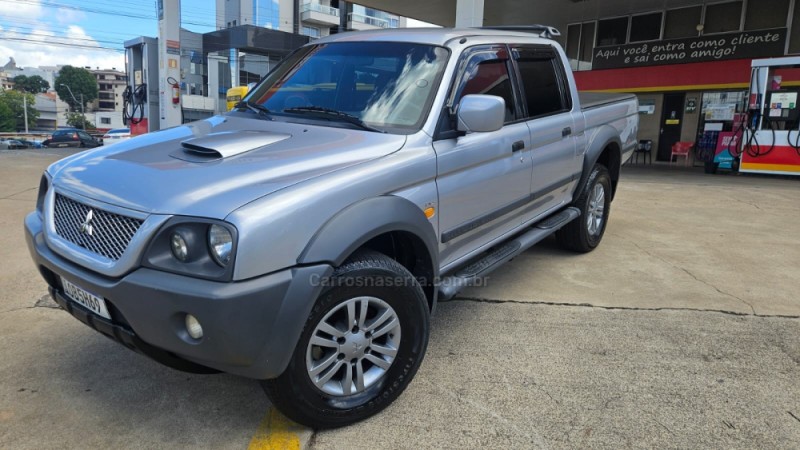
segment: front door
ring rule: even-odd
[[[444,266],[466,255],[472,250],[498,237],[518,224],[517,218],[529,201],[532,166],[530,133],[526,123],[520,120],[521,116],[509,70],[511,66],[506,46],[480,46],[472,49],[460,64],[459,72],[466,74],[456,84],[448,102],[448,109],[459,102],[462,97],[469,94],[495,95],[504,98],[506,105],[506,123],[502,129],[492,132],[457,133],[453,128],[453,115],[446,111],[442,120],[434,147],[437,155],[439,203],[440,253],[441,262]]]
[[[662,111],[661,126],[657,156],[657,161],[669,161],[671,157],[671,153],[672,145],[680,141],[683,116],[685,94],[681,93],[676,93],[672,94],[665,94]]]

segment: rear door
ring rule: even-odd
[[[490,46],[476,46],[466,51],[459,64],[456,78],[441,118],[433,146],[437,154],[439,202],[439,225],[441,233],[441,261],[445,265],[473,251],[486,243],[519,225],[519,217],[529,200],[531,168],[530,133],[521,115],[517,89],[511,75],[512,67],[507,46],[503,45]],[[461,98],[469,94],[482,94],[502,97],[506,104],[505,126],[498,131],[485,133],[479,132],[464,134],[455,130],[455,119],[457,106]]]
[[[570,201],[572,189],[580,176],[581,165],[576,146],[575,137],[578,133],[574,122],[572,97],[567,78],[558,52],[550,45],[528,45],[512,45],[512,53],[517,71],[522,99],[523,113],[529,128],[532,152],[531,196],[536,213],[543,213]]]

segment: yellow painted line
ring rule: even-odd
[[[295,432],[303,428],[289,420],[275,409],[271,407],[267,414],[261,422],[255,434],[252,438],[248,446],[248,450],[300,450],[300,436]]]
[[[741,163],[741,169],[756,170],[770,171],[783,172],[800,172],[800,165],[767,164],[759,163]]]
[[[682,91],[701,90],[732,89],[744,88],[745,89],[749,87],[749,83],[728,83],[726,84],[685,85],[673,86],[660,86],[631,88],[620,88],[600,90],[588,90],[584,92],[598,92],[621,93],[650,92]],[[789,85],[789,83],[784,83],[784,85]]]
[[[582,92],[633,93],[659,92],[676,91],[710,90],[727,89],[748,89],[749,83],[728,83],[726,84],[713,84],[691,85],[667,86],[642,87],[636,88],[619,88],[600,90],[587,90]],[[800,81],[788,81],[782,83],[782,86],[800,86]]]

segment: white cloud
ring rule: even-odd
[[[120,70],[124,70],[124,57],[122,53],[103,49],[99,43],[90,36],[80,26],[70,25],[63,34],[57,34],[46,28],[38,28],[31,31],[27,29],[23,31],[12,29],[5,30],[0,27],[0,65],[6,64],[10,56],[14,58],[18,67],[27,67],[69,65],[80,67],[86,67],[108,69],[114,67]],[[10,40],[8,39],[25,39],[23,40]]]
[[[43,9],[39,0],[25,0],[25,2],[19,2],[2,0],[4,1],[0,1],[0,17],[7,17],[11,16],[19,18],[32,19],[37,19],[43,15]]]
[[[56,15],[56,19],[58,23],[63,24],[76,23],[87,19],[86,14],[80,11],[77,11],[73,9],[63,8],[58,8]]]

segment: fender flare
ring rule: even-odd
[[[604,150],[612,144],[611,151],[616,151],[615,155],[616,167],[607,167],[612,176],[614,188],[612,195],[616,192],[616,181],[619,177],[619,173],[621,165],[621,154],[622,144],[617,130],[608,125],[603,125],[596,131],[587,145],[587,151],[584,158],[583,169],[580,179],[575,192],[581,192],[584,188],[587,182],[592,169],[597,162]]]
[[[410,233],[421,239],[430,255],[434,278],[438,276],[438,241],[433,226],[420,208],[405,198],[390,195],[366,199],[350,205],[328,220],[314,235],[298,258],[298,264],[305,265],[326,262],[337,268],[355,251],[371,239],[384,233],[401,231]]]

